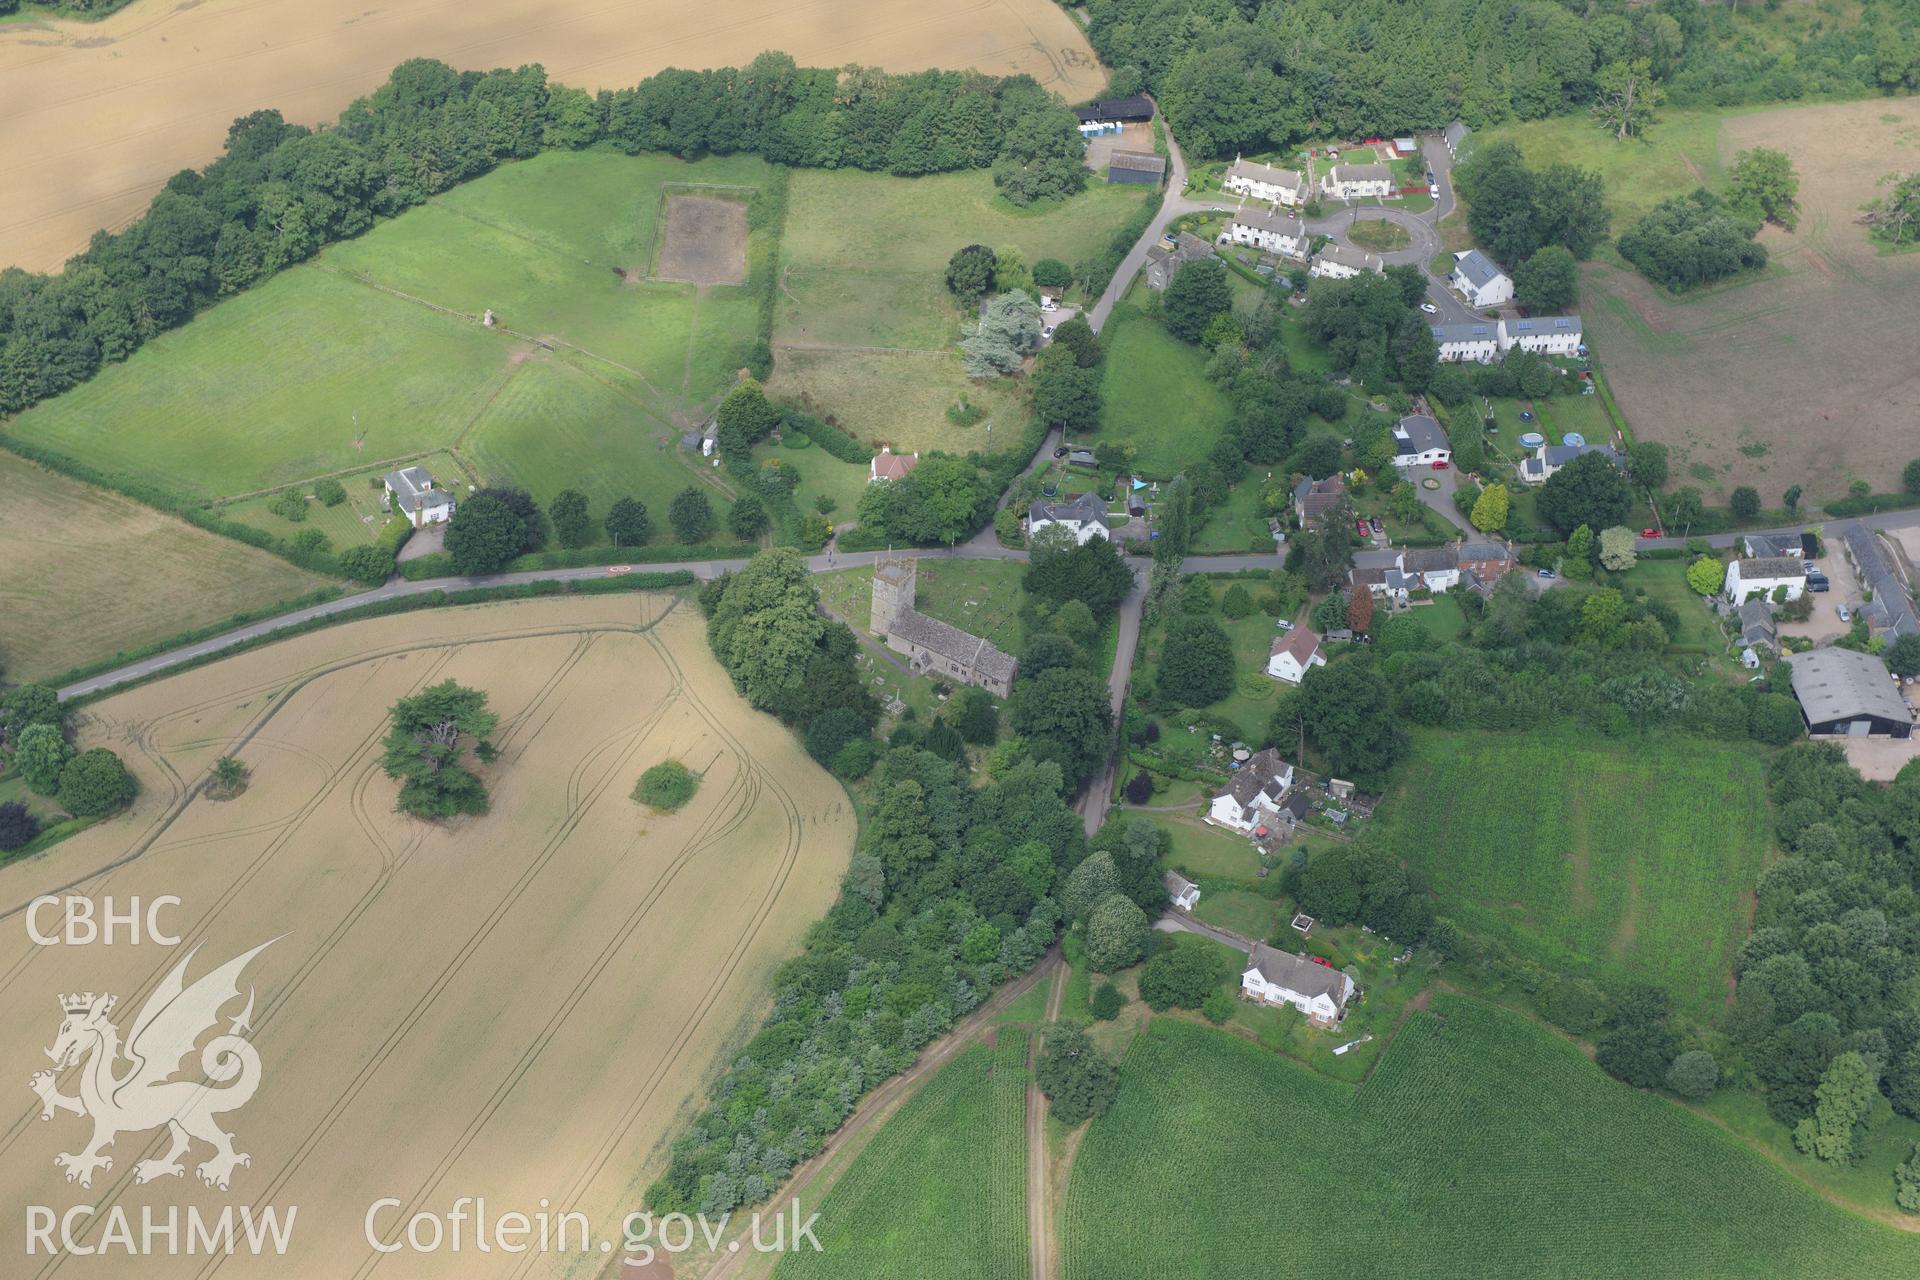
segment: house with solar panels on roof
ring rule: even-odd
[[[1578,315],[1555,316],[1444,323],[1430,326],[1440,361],[1491,363],[1515,348],[1547,356],[1574,356],[1582,345],[1582,322]]]
[[[1472,307],[1477,309],[1497,306],[1511,301],[1514,295],[1512,279],[1476,248],[1456,255],[1455,267],[1448,280],[1449,285]]]
[[[1576,315],[1538,317],[1505,319],[1501,320],[1503,351],[1515,348],[1541,355],[1574,356],[1582,344],[1581,319]]]

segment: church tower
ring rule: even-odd
[[[914,607],[916,583],[916,563],[913,559],[886,557],[875,565],[872,582],[870,629],[874,634],[885,636],[891,631],[894,620],[902,613]]]

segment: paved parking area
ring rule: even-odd
[[[1832,741],[1840,744],[1850,763],[1867,779],[1873,781],[1892,781],[1903,766],[1920,755],[1920,735],[1903,739],[1877,737],[1861,738],[1855,737],[1823,736],[1815,741]]]
[[[1827,554],[1815,562],[1825,571],[1831,583],[1830,591],[1812,595],[1813,612],[1805,622],[1780,622],[1777,628],[1780,635],[1805,637],[1819,644],[1845,635],[1852,624],[1839,620],[1838,607],[1844,603],[1850,611],[1861,601],[1861,592],[1851,563],[1836,538],[1826,541]]]

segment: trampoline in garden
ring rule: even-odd
[[[1537,448],[1545,443],[1545,439],[1542,434],[1535,432],[1528,432],[1520,435],[1518,439],[1521,446],[1529,449]]]

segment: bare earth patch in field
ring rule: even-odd
[[[829,6],[793,6],[758,0],[689,5],[656,0],[619,4],[572,0],[531,9],[516,0],[396,0],[373,8],[358,0],[210,0],[196,5],[137,0],[127,10],[96,23],[25,22],[0,26],[0,79],[8,127],[0,136],[0,263],[49,270],[83,247],[95,228],[119,226],[140,211],[170,175],[214,159],[232,119],[268,106],[303,124],[330,123],[350,100],[372,90],[404,59],[429,56],[467,70],[541,62],[554,79],[592,91],[629,86],[663,67],[742,65],[764,49],[786,50],[802,65],[837,66],[855,62],[895,70],[972,67],[995,74],[1026,73],[1074,101],[1094,95],[1106,81],[1079,27],[1053,0],[973,0],[960,4],[844,0]]]
[[[240,611],[307,594],[329,582],[267,553],[198,528],[112,492],[88,486],[0,450],[0,665],[14,682],[43,678],[202,626],[219,623]]]
[[[705,196],[673,195],[668,197],[655,278],[667,281],[703,285],[744,283],[747,275],[747,205],[742,201]]]
[[[665,595],[637,595],[490,605],[401,616],[321,631],[112,697],[85,710],[79,739],[120,750],[144,786],[135,808],[0,874],[0,1015],[12,1029],[0,1066],[15,1084],[1,1142],[6,1202],[64,1207],[79,1203],[128,1208],[300,1206],[288,1256],[241,1260],[231,1273],[258,1276],[518,1277],[589,1273],[666,1158],[665,1146],[716,1063],[739,1045],[763,1009],[769,974],[832,901],[856,828],[846,797],[771,720],[747,708],[707,652],[696,610]],[[240,981],[257,992],[250,1037],[264,1065],[257,1095],[221,1119],[251,1159],[224,1196],[187,1175],[135,1186],[135,1162],[163,1150],[162,1135],[124,1132],[89,1190],[63,1182],[52,1157],[85,1144],[86,1124],[70,1114],[43,1124],[25,1082],[47,1064],[64,991],[113,991],[123,1033],[165,972],[198,945],[189,979],[275,937]],[[487,816],[429,825],[391,812],[397,786],[378,766],[387,707],[397,698],[449,677],[485,690],[501,719]],[[440,1251],[380,1258],[364,1240],[362,1222],[376,1199],[402,1202],[375,1225],[388,1234],[419,1209],[444,1215],[461,1196],[485,1196],[494,1213],[578,1210],[592,1223],[593,1257]],[[178,946],[34,947],[19,915],[33,896],[55,890],[102,898],[178,894]],[[696,797],[673,815],[655,815],[627,799],[638,775],[670,757],[703,773]],[[197,793],[214,759],[231,752],[253,770],[240,798],[215,804]],[[202,1277],[214,1268],[203,1256],[105,1263],[102,1276]],[[0,1248],[21,1257],[23,1218],[10,1214]]]
[[[1842,497],[1850,480],[1865,479],[1878,490],[1896,489],[1898,468],[1914,453],[1912,425],[1920,415],[1920,369],[1912,358],[1911,336],[1920,328],[1920,255],[1880,256],[1853,219],[1883,173],[1920,167],[1920,107],[1909,100],[1877,100],[1731,115],[1720,126],[1719,153],[1725,167],[1743,150],[1764,146],[1787,151],[1800,175],[1801,220],[1796,233],[1767,228],[1761,238],[1784,272],[1716,293],[1677,300],[1661,296],[1639,275],[1595,263],[1583,275],[1583,311],[1620,403],[1639,437],[1666,442],[1673,450],[1675,483],[1696,485],[1721,501],[1734,485],[1753,484],[1771,506],[1788,485],[1804,484],[1814,500]]]

